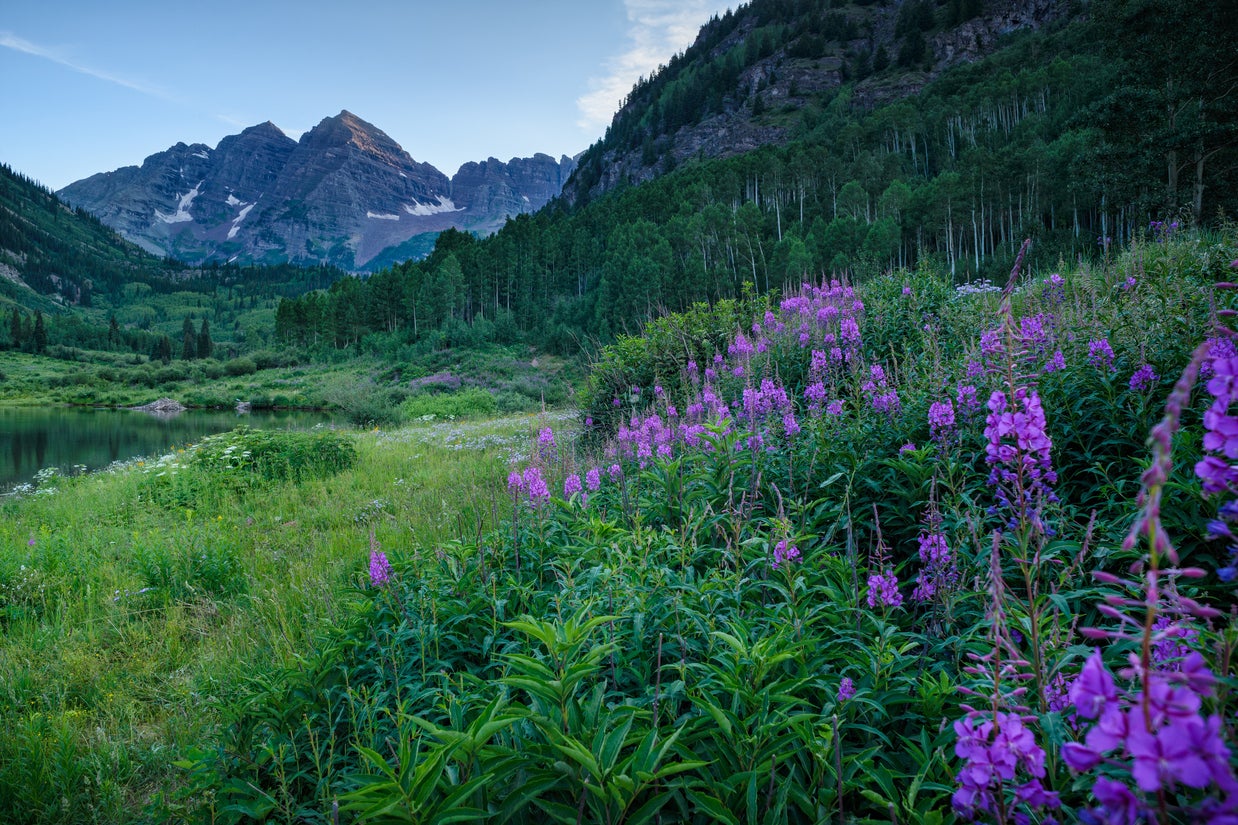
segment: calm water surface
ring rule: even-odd
[[[0,408],[0,494],[18,483],[30,481],[39,470],[52,466],[67,475],[81,464],[93,471],[120,460],[165,454],[169,450],[242,425],[265,429],[306,429],[330,421],[329,416],[319,413],[279,411],[257,411],[243,415],[232,411],[188,410],[170,417],[162,417],[140,411],[52,407]]]

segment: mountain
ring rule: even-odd
[[[611,339],[661,312],[751,295],[759,297],[823,278],[862,282],[889,270],[939,268],[959,283],[1003,282],[1028,237],[1025,271],[1047,274],[1067,261],[1090,259],[1109,272],[1115,244],[1153,244],[1186,225],[1227,227],[1238,210],[1238,60],[1213,56],[1216,43],[1238,44],[1238,19],[1223,3],[1176,4],[1166,0],[1093,0],[1080,7],[1034,0],[906,0],[882,4],[860,0],[756,0],[709,24],[686,55],[637,85],[604,139],[586,153],[564,196],[535,215],[520,216],[486,239],[444,232],[430,257],[299,305],[283,305],[285,341],[321,340],[326,323],[355,314],[346,343],[386,334],[403,341],[527,340],[559,354],[579,351],[582,341]],[[950,318],[923,316],[911,300],[906,316],[883,319],[913,335],[921,324],[950,324]],[[1233,258],[1204,245],[1215,278],[1229,281]],[[763,71],[741,106],[741,78]],[[746,129],[758,146],[723,140]],[[804,92],[812,76],[820,79],[819,91]]]
[[[12,302],[28,308],[45,310],[74,305],[89,306],[95,293],[116,291],[126,283],[176,278],[180,269],[142,250],[86,212],[70,208],[46,188],[0,164],[0,303]]]
[[[563,193],[570,202],[589,199],[620,185],[645,182],[689,160],[735,156],[767,145],[780,145],[802,136],[802,111],[816,107],[847,85],[852,105],[867,110],[916,95],[947,69],[992,55],[1012,32],[1034,31],[1079,13],[1070,0],[901,0],[894,2],[821,0],[755,0],[708,22],[691,46],[634,87],[603,137],[581,156],[578,173]]]
[[[576,164],[567,156],[557,161],[544,154],[503,163],[495,159],[465,164],[451,179],[428,163],[419,163],[384,132],[347,111],[325,119],[295,142],[269,121],[223,139],[217,147],[181,143],[147,158],[141,166],[127,167],[72,183],[58,192],[65,200],[90,212],[150,252],[196,264],[209,261],[315,264],[324,263],[360,271],[391,261],[393,249],[425,254],[438,233],[450,227],[486,235],[501,227],[508,217],[535,211],[558,195]]]

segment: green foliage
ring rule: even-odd
[[[498,412],[498,404],[491,393],[477,387],[447,394],[417,395],[405,400],[401,406],[403,420],[443,418],[459,418],[473,416],[493,415]]]

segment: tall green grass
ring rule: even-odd
[[[255,675],[304,662],[322,628],[349,615],[371,538],[395,554],[410,543],[427,546],[494,525],[496,496],[514,436],[528,437],[528,419],[474,425],[468,432],[437,431],[270,433],[243,430],[210,439],[199,447],[111,472],[72,478],[44,476],[35,494],[0,501],[0,725],[0,807],[9,822],[105,823],[173,820],[185,777],[172,763],[191,749],[217,740],[230,698]]]

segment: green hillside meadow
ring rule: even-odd
[[[430,423],[391,430],[227,433],[175,454],[77,478],[46,477],[0,503],[0,807],[12,822],[732,822],[1232,822],[1235,812],[1235,498],[1229,406],[1238,360],[1229,328],[1238,235],[1154,227],[1096,264],[1016,271],[1009,284],[956,286],[940,269],[897,270],[859,284],[826,281],[670,316],[607,348],[591,373],[582,412]]]

